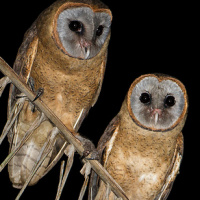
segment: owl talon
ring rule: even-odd
[[[80,135],[76,137],[82,142],[84,150],[82,157],[81,155],[81,161],[82,159],[93,160],[99,160],[100,157],[99,154],[94,145],[91,141],[87,139],[82,137]]]
[[[88,160],[99,160],[100,158],[98,151],[95,149],[91,151],[85,150],[87,151],[84,151],[82,158],[84,158]]]
[[[39,88],[36,93],[36,97],[32,100],[34,101],[31,101],[32,103],[38,99],[44,92],[44,89],[43,88]],[[33,103],[33,108],[30,110],[34,113],[36,111],[35,106]]]
[[[30,76],[28,83],[28,84],[33,92],[35,92],[35,91],[34,87],[35,83],[34,79],[31,77]]]
[[[36,101],[44,92],[44,89],[43,88],[39,88],[36,93],[36,97],[32,100],[32,102]]]

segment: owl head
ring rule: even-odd
[[[51,49],[51,44],[55,46],[65,54],[73,58],[84,59],[90,59],[96,56],[101,50],[107,39],[109,38],[112,18],[111,12],[106,5],[97,0],[58,0],[48,8],[42,13],[37,21],[37,27],[40,38],[44,45]]]
[[[178,80],[172,77],[160,74],[159,75],[153,74],[149,74],[138,77],[132,84],[128,92],[128,99],[127,97],[128,105],[128,109],[131,116],[134,121],[140,126],[147,129],[157,131],[166,131],[175,127],[180,121],[180,120],[184,118],[186,114],[188,105],[187,101],[187,97],[186,90],[183,84]]]

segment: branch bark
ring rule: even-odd
[[[37,99],[34,103],[49,119],[61,132],[63,136],[69,143],[73,144],[79,154],[82,155],[84,150],[83,146],[79,140],[74,137],[74,136],[67,128],[62,122],[53,112],[50,108],[39,99]],[[35,96],[35,95],[24,82],[21,81],[20,78],[8,64],[0,57],[0,71],[11,80],[12,83],[32,101],[34,100]],[[113,192],[119,197],[120,197],[125,200],[129,200],[125,193],[122,189],[106,170],[103,167],[98,161],[94,160],[88,160],[88,161],[93,169],[100,177],[104,182],[109,184],[110,185]]]

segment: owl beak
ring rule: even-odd
[[[160,114],[161,116],[162,110],[160,109],[154,109],[152,115],[153,113],[154,119],[154,125],[156,126],[159,119]]]
[[[83,59],[88,59],[89,55],[90,55],[90,51],[91,43],[86,41],[85,39],[81,39],[80,44],[81,49],[81,53],[80,57]]]
[[[154,117],[155,121],[155,125],[157,125],[159,114],[157,113],[155,113]]]
[[[85,48],[85,59],[87,59],[89,57],[90,53],[90,48],[86,47]]]

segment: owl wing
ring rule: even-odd
[[[100,154],[101,158],[101,162],[102,160],[102,155],[105,148],[106,147],[110,144],[109,143],[117,129],[119,125],[119,118],[117,115],[116,118],[115,116],[111,122],[110,122],[100,139],[98,143],[97,149]]]
[[[107,59],[107,52],[106,55],[105,54],[104,59],[102,63],[101,62],[100,74],[100,78],[99,85],[97,91],[95,95],[95,97],[92,104],[92,108],[96,103],[98,98],[101,90],[104,77],[106,65]]]
[[[109,153],[108,149],[110,149],[113,144],[113,142],[111,142],[113,138],[116,134],[119,126],[119,118],[117,115],[109,124],[108,126],[101,137],[98,143],[97,150],[99,154],[100,160],[100,161],[103,165],[105,163],[107,159],[104,159],[104,157],[108,157]],[[98,186],[99,178],[97,174],[93,171],[92,171],[90,179],[89,189],[88,200],[93,200],[95,197],[98,191]]]
[[[32,67],[33,61],[34,61],[37,50],[38,42],[36,26],[36,23],[33,23],[24,36],[23,42],[22,43],[18,51],[16,59],[14,63],[13,69],[20,77],[23,81],[27,83],[29,78]],[[9,94],[8,107],[8,117],[9,115],[13,104],[15,100],[16,95],[21,92],[13,85],[11,85]]]
[[[155,199],[156,200],[166,200],[171,190],[176,177],[179,172],[179,170],[183,154],[183,147],[184,149],[183,141],[183,137],[182,133],[180,133],[177,139],[177,142],[175,151],[172,163],[169,169],[169,172],[166,178],[166,181],[162,188],[161,192],[159,194]]]
[[[93,100],[91,104],[91,105],[86,108],[83,108],[80,115],[73,128],[76,133],[79,129],[83,121],[87,115],[91,107],[93,107],[96,103],[98,99],[102,86],[104,76],[106,65],[107,58],[107,54],[106,54],[104,59],[102,63],[101,63],[99,83],[98,87]]]
[[[99,82],[98,87],[94,96],[94,98],[91,104],[87,107],[82,109],[81,113],[76,122],[73,128],[76,133],[79,129],[83,121],[87,115],[91,107],[93,107],[96,103],[98,99],[102,86],[104,76],[106,65],[107,57],[107,53],[104,57],[103,62],[102,61],[100,71],[99,78]]]
[[[38,44],[38,40],[36,28],[36,24],[34,22],[31,27],[29,29],[24,36],[23,42],[22,43],[18,51],[17,55],[13,68],[16,73],[20,76],[21,80],[27,83],[29,78],[32,67],[33,61],[34,61],[37,50]],[[9,92],[8,105],[8,109],[7,113],[8,119],[10,115],[11,117],[11,113],[12,109],[16,102],[16,95],[21,93],[15,86],[11,84]],[[10,143],[11,141],[13,134],[11,130],[8,135],[8,139]]]

